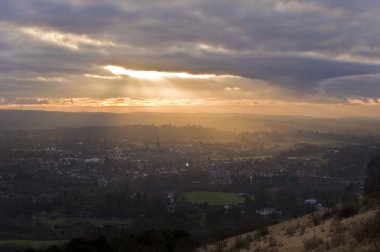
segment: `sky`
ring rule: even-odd
[[[70,111],[116,112],[206,112],[325,116],[380,116],[380,2],[375,0],[348,1],[344,0],[275,1],[271,0],[176,0],[135,1],[97,0],[0,0],[0,109],[28,109]]]

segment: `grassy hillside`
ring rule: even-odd
[[[300,251],[380,251],[380,208],[376,209],[370,209],[356,214],[350,217],[344,218],[344,212],[337,212],[334,210],[322,210],[318,212],[277,224],[264,229],[240,235],[216,242],[198,249],[198,251],[206,252],[239,251],[253,251],[257,252],[264,251],[291,251],[295,252]]]

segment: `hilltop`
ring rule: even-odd
[[[216,241],[215,243],[198,249],[198,251],[213,251],[217,252],[228,251],[290,251],[294,252],[301,251],[380,251],[380,156],[378,155],[368,163],[362,194],[359,198],[355,197],[350,199],[347,198],[342,202],[330,208],[321,209],[310,214],[274,225],[223,240]]]
[[[213,251],[217,252],[228,251],[253,251],[257,252],[264,251],[291,251],[295,252],[300,251],[380,251],[380,208],[378,207],[362,210],[352,216],[348,216],[356,210],[350,205],[342,205],[329,209],[322,210],[294,219],[290,220],[262,229],[221,240],[207,246],[198,249],[198,251]]]

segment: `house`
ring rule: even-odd
[[[320,203],[319,203],[314,206],[316,210],[320,210],[324,209],[324,206]]]
[[[272,214],[276,214],[280,215],[283,213],[280,211],[275,210],[277,209],[271,208],[264,208],[261,210],[256,210],[256,213],[261,215],[263,216],[267,216]]]
[[[308,198],[310,199],[306,199],[304,202],[305,205],[313,206],[316,210],[319,210],[324,208],[322,204],[321,203],[317,203],[319,202],[314,198]]]
[[[306,199],[304,202],[304,204],[309,205],[316,205],[317,204],[317,200],[314,198],[308,198],[310,199]]]
[[[92,158],[88,159],[84,159],[84,163],[87,164],[96,164],[101,162],[102,161],[98,158]]]

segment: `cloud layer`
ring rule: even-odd
[[[329,104],[349,103],[353,100],[373,101],[380,99],[380,25],[380,4],[377,0],[347,1],[312,0],[308,1],[286,0],[282,1],[268,0],[244,1],[212,0],[208,1],[194,0],[177,1],[169,0],[149,1],[51,0],[3,0],[0,5],[0,96],[5,103],[21,101],[40,102],[46,99],[68,99],[73,98],[108,99],[123,97],[134,99],[184,99],[267,100]],[[154,73],[164,77],[159,81],[131,74],[118,74],[103,67],[113,65],[138,74]],[[178,78],[182,72],[187,74],[187,78]]]

